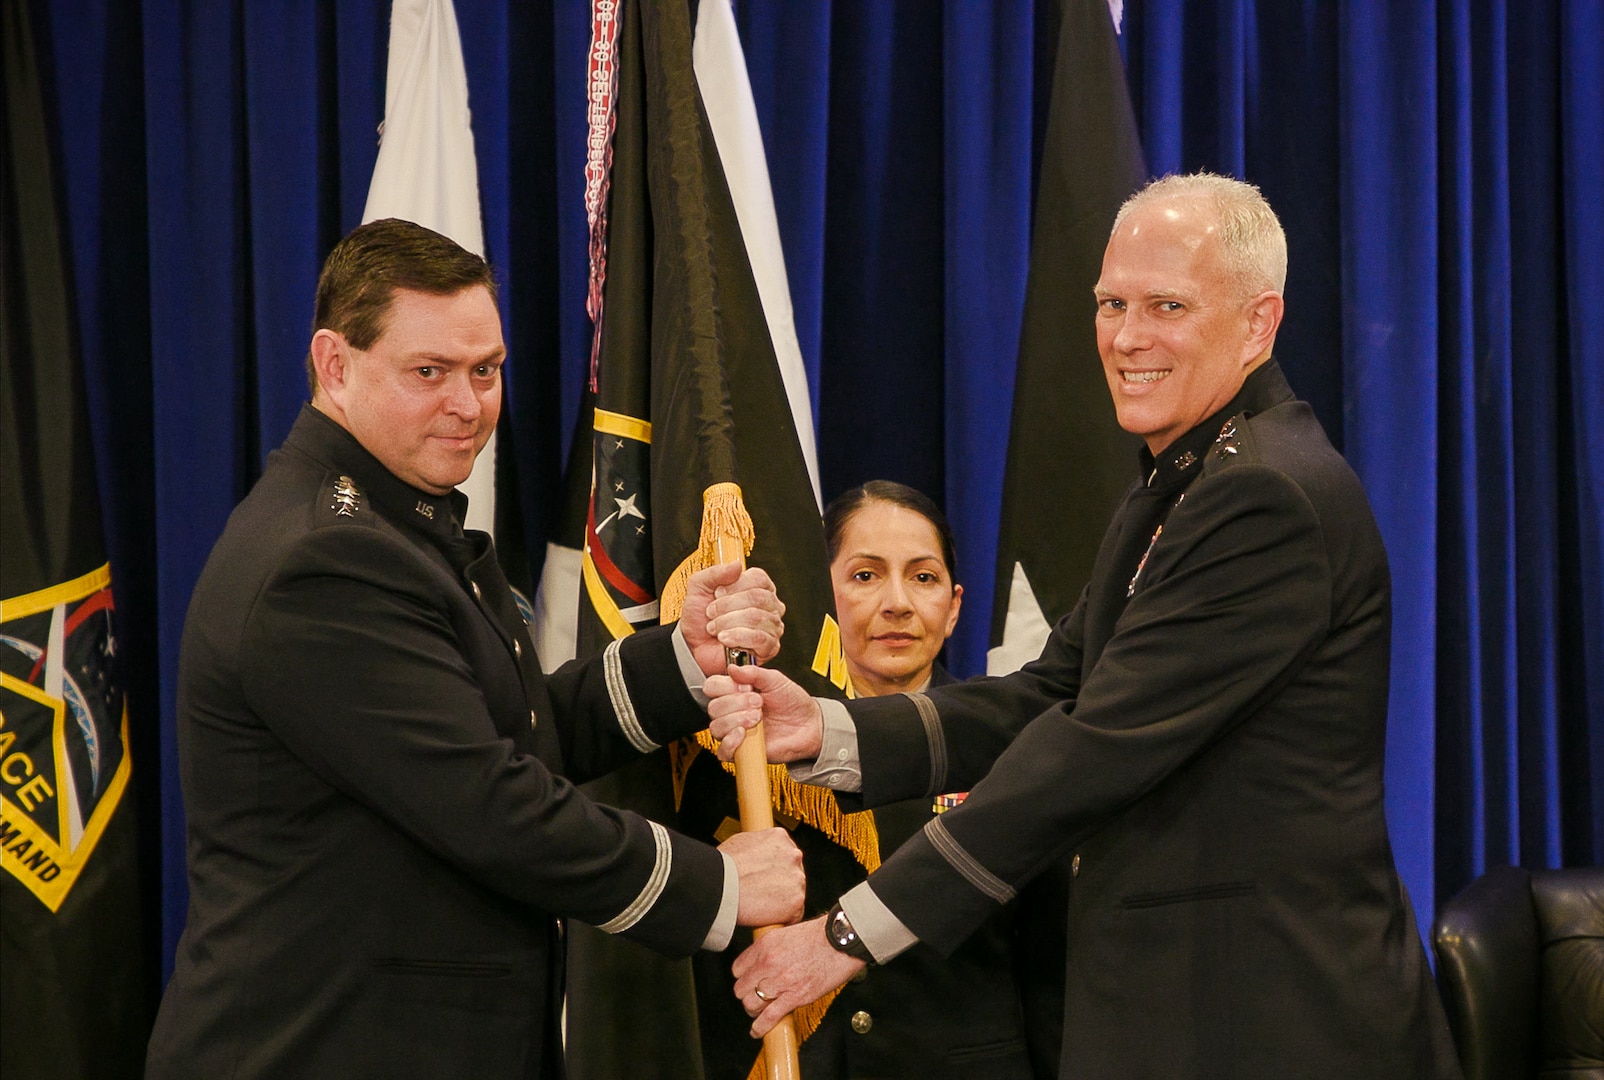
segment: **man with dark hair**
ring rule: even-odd
[[[802,763],[802,776],[869,804],[974,784],[966,802],[932,821],[822,920],[774,931],[736,961],[736,990],[760,1033],[787,1011],[919,941],[947,952],[1048,866],[1069,861],[1064,1031],[1058,1074],[1066,1077],[1347,1077],[1386,1080],[1457,1077],[1458,1066],[1414,920],[1390,851],[1382,800],[1391,596],[1384,548],[1361,486],[1270,357],[1282,316],[1287,245],[1277,218],[1255,187],[1207,174],[1162,179],[1135,195],[1118,214],[1096,287],[1098,348],[1121,426],[1145,440],[1140,475],[1109,527],[1082,600],[1055,628],[1040,658],[1011,676],[905,695],[821,705],[775,673],[747,667],[709,681],[714,734],[731,744],[762,713],[771,758]]]
[[[378,339],[398,289],[448,296],[477,286],[485,289],[493,303],[499,294],[490,264],[444,236],[404,220],[389,218],[367,223],[335,247],[326,260],[316,288],[312,332],[325,329],[341,334],[353,348],[367,350]],[[317,392],[317,376],[313,353],[309,350],[306,365],[310,392]]]
[[[497,422],[505,350],[488,266],[444,237],[408,222],[381,221],[356,229],[333,250],[323,275],[310,351],[314,398],[229,522],[196,586],[185,627],[178,691],[178,737],[188,832],[190,910],[147,1057],[149,1077],[560,1077],[561,916],[580,919],[673,955],[725,947],[736,926],[790,922],[802,913],[801,857],[783,830],[738,835],[716,850],[585,798],[573,785],[706,724],[699,687],[732,646],[766,658],[777,652],[783,609],[763,571],[718,566],[691,578],[680,623],[617,641],[600,657],[544,677],[487,535],[461,529],[467,501],[457,490]]]

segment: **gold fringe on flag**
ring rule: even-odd
[[[823,788],[795,783],[784,765],[769,764],[768,768],[772,805],[777,813],[803,822],[816,829],[836,844],[849,850],[870,874],[880,866],[877,829],[871,810],[842,814],[832,792]],[[706,729],[695,736],[698,746],[709,751],[716,750],[717,743]],[[733,762],[722,762],[725,771],[734,775]]]
[[[811,1003],[798,1007],[789,1014],[796,1029],[798,1045],[802,1044],[817,1029],[828,1009],[840,992],[839,986]],[[760,1050],[746,1080],[766,1080],[769,1074],[766,1068],[766,1053]]]
[[[799,784],[791,779],[786,766],[770,764],[768,769],[772,803],[777,813],[799,820],[816,829],[833,842],[846,849],[870,874],[880,866],[877,829],[872,811],[842,814],[832,793],[822,788]],[[807,1040],[817,1028],[839,992],[838,987],[811,1003],[799,1007],[791,1013],[799,1044]],[[766,1080],[765,1055],[760,1051],[747,1080]],[[695,736],[699,747],[712,751],[718,744],[706,729]],[[722,762],[724,769],[733,775],[733,762]],[[693,754],[697,747],[689,747]]]

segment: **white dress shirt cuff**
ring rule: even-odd
[[[814,762],[791,763],[787,768],[793,781],[827,787],[832,790],[856,793],[862,790],[862,774],[858,740],[854,723],[844,704],[836,699],[816,698],[823,718],[823,729],[820,754]]]
[[[710,700],[702,689],[706,677],[693,655],[683,636],[680,626],[676,623],[671,636],[677,661],[687,688],[698,705],[705,711]]]
[[[738,911],[739,893],[739,881],[738,872],[734,859],[726,853],[720,852],[724,866],[724,880],[722,900],[718,912],[702,945],[703,949],[718,952],[727,948],[733,936]]]
[[[879,964],[886,963],[918,942],[917,938],[879,899],[873,892],[869,882],[863,882],[841,896],[839,903],[859,937]]]

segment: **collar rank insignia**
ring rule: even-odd
[[[1178,470],[1184,471],[1188,469],[1197,462],[1197,456],[1189,450],[1184,451],[1175,458],[1173,463]]]
[[[1237,417],[1233,416],[1224,423],[1214,445],[1214,451],[1217,457],[1222,459],[1229,455],[1235,455],[1239,453],[1237,442],[1238,436]]]
[[[335,511],[337,516],[353,517],[361,507],[362,494],[349,476],[341,475],[335,483],[331,508]]]

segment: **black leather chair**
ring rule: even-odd
[[[1439,986],[1467,1080],[1604,1080],[1604,867],[1530,871],[1500,866],[1487,872],[1444,906],[1434,930]]]

